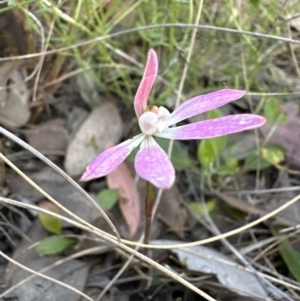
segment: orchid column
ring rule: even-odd
[[[186,101],[171,113],[166,108],[148,105],[148,99],[157,75],[158,69],[158,61],[156,52],[152,49],[148,53],[146,65],[142,79],[134,99],[134,107],[139,123],[140,128],[142,133],[107,150],[98,155],[87,167],[85,172],[81,178],[81,181],[86,181],[105,176],[116,168],[120,163],[124,161],[134,148],[140,145],[140,149],[136,156],[134,165],[136,171],[139,176],[147,181],[146,202],[146,220],[151,221],[153,203],[154,201],[154,186],[158,188],[167,189],[173,185],[175,180],[175,171],[173,166],[167,155],[155,141],[155,137],[180,140],[201,139],[211,138],[230,134],[256,128],[264,124],[266,120],[261,116],[250,114],[240,114],[232,115],[170,128],[173,125],[192,116],[215,109],[240,98],[245,95],[245,91],[230,89],[225,89],[210,93],[194,97]],[[148,233],[145,233],[146,243],[149,236],[150,226],[147,221],[147,229]]]

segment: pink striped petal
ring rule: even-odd
[[[190,117],[215,109],[224,105],[230,102],[238,99],[242,97],[247,92],[240,90],[228,89],[224,89],[218,91],[202,95],[197,96],[191,99],[186,101],[177,108],[171,115],[168,121],[168,125],[172,125]]]
[[[167,189],[171,187],[175,180],[175,172],[174,168],[167,155],[159,145],[157,144],[152,136],[147,136],[143,142],[141,148],[137,154],[135,160],[135,168],[140,177],[150,182],[155,186],[159,188]]]
[[[171,139],[180,140],[199,139],[203,139],[221,136],[225,135],[239,132],[259,127],[267,121],[264,117],[252,114],[240,114],[238,115],[231,115],[214,119],[193,123],[186,125],[167,129],[161,133],[155,133],[155,136]]]
[[[86,170],[79,181],[90,181],[90,180],[105,176],[117,168],[120,163],[122,163],[135,147],[141,143],[145,136],[141,134],[131,139],[127,140],[122,143],[115,146],[106,150],[99,155],[87,166]]]
[[[147,103],[151,90],[156,78],[158,69],[158,60],[156,52],[152,49],[150,49],[147,60],[146,65],[144,72],[143,77],[136,93],[134,100],[134,106],[137,117],[141,116],[141,115],[147,106]]]

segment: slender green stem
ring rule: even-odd
[[[145,207],[145,224],[144,239],[144,243],[147,244],[149,243],[150,231],[151,229],[152,213],[155,200],[154,186],[149,182],[147,180],[146,184],[146,188]]]

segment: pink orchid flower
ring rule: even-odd
[[[198,96],[188,100],[182,104],[171,114],[166,108],[147,105],[149,95],[156,78],[158,69],[158,61],[156,52],[152,49],[148,53],[147,62],[142,79],[134,99],[134,108],[139,121],[139,125],[142,133],[111,148],[106,150],[97,156],[87,167],[85,172],[80,180],[86,181],[105,176],[117,168],[120,163],[124,161],[134,148],[141,144],[141,146],[136,156],[134,165],[137,173],[140,177],[150,182],[156,187],[166,189],[171,187],[175,180],[175,170],[167,155],[157,143],[153,137],[160,137],[168,139],[184,140],[197,139],[203,139],[221,136],[259,127],[265,123],[265,118],[261,116],[250,114],[242,114],[232,115],[170,128],[173,125],[183,120],[207,111],[215,109],[240,98],[246,93],[245,91],[230,89],[225,89],[210,93]]]

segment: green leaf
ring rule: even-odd
[[[190,166],[191,166],[191,161],[189,157],[187,149],[181,144],[178,141],[174,141],[174,143],[171,157],[171,161],[177,171],[180,171]],[[161,138],[156,138],[157,143],[161,146],[163,150],[167,153],[168,151],[170,140]]]
[[[300,252],[296,251],[292,246],[288,240],[286,240],[279,244],[283,247],[280,249],[280,253],[286,264],[288,268],[291,273],[295,278],[298,281],[300,281]]]
[[[218,118],[223,116],[222,112],[218,109],[216,109],[209,111],[207,114],[207,119],[213,119]]]
[[[206,140],[202,140],[198,148],[197,156],[199,161],[203,167],[204,168],[209,171],[210,169],[210,167],[213,163],[214,155],[214,151],[213,146],[210,141],[210,139],[204,139]]]
[[[218,174],[231,175],[235,174],[237,172],[238,168],[238,162],[236,158],[231,157],[229,158],[228,158],[225,165],[221,166],[218,168],[217,169]]]
[[[45,213],[39,212],[39,219],[46,230],[47,230],[51,233],[58,235],[61,234],[62,230],[62,221]]]
[[[119,195],[117,190],[111,189],[103,189],[97,196],[99,203],[104,210],[108,210],[112,209],[117,202],[118,200]]]
[[[281,114],[280,109],[280,104],[277,98],[269,98],[268,100],[267,98],[264,108],[264,114],[270,124],[271,125],[275,124],[275,123],[277,120],[279,115]]]
[[[263,159],[255,152],[251,152],[246,158],[244,166],[244,171],[254,171],[258,169],[260,170],[265,169],[271,166],[271,164],[267,161]]]
[[[246,214],[243,212],[225,203],[223,203],[223,206],[228,214],[231,218],[237,221],[241,221],[245,219]]]
[[[220,154],[221,154],[222,150],[226,144],[227,140],[227,136],[222,136],[220,137],[211,138],[209,139],[212,145],[215,159],[216,158],[219,158]],[[207,114],[207,118],[209,119],[213,119],[218,118],[223,116],[222,112],[220,110],[216,109],[215,110],[209,111]]]
[[[270,124],[270,125],[274,125],[275,123],[282,124],[286,123],[288,120],[286,113],[281,112],[280,103],[276,98],[271,98],[267,100],[264,107],[264,114]]]
[[[284,148],[282,146],[274,144],[269,144],[259,150],[259,151],[255,150],[249,153],[249,154],[246,158],[244,166],[244,170],[246,171],[250,171],[255,170],[258,168],[261,170],[270,167],[273,163],[277,164],[284,160],[285,152]],[[264,159],[265,156],[267,160]]]
[[[263,147],[261,150],[261,154],[263,158],[267,161],[271,163],[277,164],[283,161],[285,156],[284,149],[283,151],[282,147],[269,146],[270,147]]]
[[[279,243],[280,248],[279,251],[290,272],[295,278],[299,283],[300,280],[300,252],[294,249],[292,245],[288,239],[285,239]],[[278,231],[274,228],[270,228],[273,235],[278,235]]]
[[[258,7],[260,0],[250,0],[250,3],[255,6]]]
[[[192,211],[197,215],[201,217],[204,215],[204,209],[200,203],[196,202],[191,202],[190,204],[189,202],[189,207],[191,211]],[[205,205],[207,212],[211,214],[212,212],[216,210],[217,202],[217,200],[216,199],[212,199],[205,203]]]
[[[219,157],[222,151],[222,150],[226,144],[227,140],[227,136],[220,136],[222,137],[217,137],[209,139],[211,143],[213,148],[214,154],[215,157]]]
[[[37,252],[41,255],[52,255],[61,253],[63,251],[69,246],[76,243],[77,241],[76,239],[64,238],[66,237],[58,236],[51,236],[46,238],[39,243],[36,248]]]

